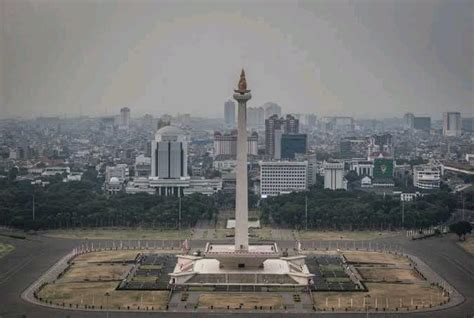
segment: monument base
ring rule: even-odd
[[[305,262],[305,256],[301,255],[282,257],[275,243],[250,244],[248,250],[244,251],[235,250],[235,245],[225,244],[207,243],[204,257],[184,255],[178,255],[177,263],[174,270],[170,275],[170,283],[176,287],[191,286],[246,286],[252,288],[281,286],[294,287],[304,287],[312,284],[314,275],[310,274]]]

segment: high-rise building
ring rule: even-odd
[[[462,118],[461,122],[462,122],[461,126],[463,131],[470,132],[474,132],[474,117],[469,117],[467,118]]]
[[[414,117],[414,129],[424,131],[429,132],[431,128],[431,118],[429,117]]]
[[[214,133],[214,155],[230,155],[235,157],[237,154],[237,130],[234,130],[229,133],[225,133],[217,132]],[[258,135],[255,131],[250,135],[248,135],[247,140],[248,150],[248,154],[253,155],[258,155]]]
[[[316,124],[317,116],[313,114],[307,114],[304,116],[305,122],[304,121],[305,126],[309,129],[312,129],[316,127]]]
[[[352,117],[340,116],[336,116],[334,117],[323,117],[321,120],[321,126],[322,130],[326,132],[329,131],[333,131],[335,130],[345,132],[352,132],[354,129],[354,120]]]
[[[235,104],[232,100],[229,100],[225,102],[224,107],[224,117],[226,126],[230,127],[234,127],[235,125],[236,113]]]
[[[130,124],[130,109],[127,107],[123,107],[120,111],[120,121],[119,128],[122,129],[128,129]]]
[[[307,189],[307,173],[308,165],[307,161],[299,162],[301,161],[259,161],[260,169],[260,194],[262,198],[297,191],[303,191]]]
[[[184,133],[181,129],[173,126],[166,126],[157,131],[155,137],[155,141],[151,144],[152,159],[151,176],[166,179],[178,179],[182,177],[187,177],[187,144]]]
[[[290,160],[295,159],[295,155],[299,153],[300,154],[305,154],[307,150],[307,134],[283,134],[281,137],[281,154],[280,158],[283,159]]]
[[[266,154],[269,158],[274,159],[280,159],[281,153],[281,134],[299,134],[299,120],[291,115],[287,115],[286,118],[280,118],[276,115],[272,115],[271,117],[265,120],[265,136]]]
[[[344,177],[345,172],[344,169],[344,162],[324,162],[323,166],[324,170],[324,188],[333,190],[342,189],[347,189],[347,182]]]
[[[284,129],[283,129],[285,134],[298,134],[299,132],[299,120],[293,116],[291,115],[286,115],[286,117],[284,120],[282,117],[281,121],[282,120]]]
[[[461,135],[461,114],[458,112],[447,112],[443,114],[443,134],[444,136],[453,137]]]
[[[404,125],[404,129],[409,130],[413,129],[414,127],[414,121],[415,117],[413,113],[406,113],[404,116],[403,121]]]
[[[247,112],[247,126],[254,128],[259,128],[263,127],[265,122],[264,111],[263,107],[255,107],[257,108],[252,107],[248,107]]]
[[[275,131],[279,131],[282,130],[282,126],[281,121],[278,115],[274,114],[265,120],[265,149],[266,155],[270,158],[274,158],[275,152]]]
[[[280,106],[278,104],[271,102],[266,102],[262,107],[264,108],[265,112],[265,119],[267,119],[275,114],[278,118],[281,117],[282,110]]]

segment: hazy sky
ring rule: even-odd
[[[402,116],[405,111],[441,117],[442,111],[455,110],[474,117],[474,17],[474,1],[397,0],[347,1],[338,0],[298,2],[294,1],[192,1],[30,0],[0,0],[0,54],[0,117],[74,114],[93,115],[118,114],[120,107],[130,106],[133,118],[148,113],[159,115],[165,113],[189,112],[193,115],[222,117],[224,101],[232,95],[241,67],[246,69],[248,84],[253,96],[249,106],[259,106],[268,101],[273,101],[281,105],[285,112],[312,112],[318,115],[346,114],[358,117]]]

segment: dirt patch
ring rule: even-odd
[[[86,264],[82,265],[72,266],[65,274],[62,278],[63,280],[74,281],[85,281],[116,280],[120,280],[123,275],[130,270],[132,265],[128,265],[116,264],[112,265],[108,264]]]
[[[458,242],[459,245],[469,253],[472,255],[474,255],[474,237],[470,236],[466,236],[466,241],[460,242]]]
[[[184,230],[170,230],[131,228],[87,228],[85,229],[55,230],[49,231],[45,233],[46,236],[63,238],[80,239],[102,239],[125,240],[160,240],[164,239],[166,240],[183,239],[190,238],[191,231],[186,229]]]
[[[387,268],[364,268],[358,267],[357,269],[365,281],[379,282],[383,281],[387,282],[414,281],[420,281],[422,280],[416,272],[412,269]]]
[[[407,308],[412,309],[426,307],[439,305],[439,303],[447,300],[447,296],[443,295],[441,289],[426,283],[406,284],[384,283],[366,283],[369,292],[346,292],[342,293],[334,292],[329,292],[313,293],[314,300],[316,307],[320,310],[331,310],[331,308],[342,310],[346,308],[354,310],[366,310],[366,306],[370,309],[377,309],[395,310],[395,308]]]
[[[3,243],[0,243],[0,258],[4,257],[6,255],[15,249],[16,248],[12,245]]]
[[[168,291],[148,291],[144,292],[138,291],[120,291],[114,290],[119,282],[99,282],[87,283],[64,283],[48,284],[40,291],[39,295],[43,300],[50,301],[54,304],[60,304],[64,303],[68,307],[71,303],[74,308],[76,304],[80,306],[86,305],[107,308],[119,308],[126,309],[128,305],[132,309],[143,308],[147,307],[157,309],[163,309],[167,306],[168,295]],[[105,296],[107,292],[110,296]]]
[[[367,231],[326,231],[328,232],[320,231],[298,231],[299,239],[304,240],[365,240],[369,240],[377,238],[388,237],[394,236],[398,234],[397,232],[389,232]]]
[[[403,265],[409,265],[411,261],[407,258],[402,256],[392,254],[376,252],[351,251],[350,251],[347,251],[343,253],[346,258],[348,262],[357,263],[365,263],[380,264]]]

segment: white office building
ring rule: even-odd
[[[443,114],[443,135],[446,136],[451,137],[460,136],[461,134],[462,129],[461,122],[461,114],[458,112],[447,112]]]
[[[344,168],[344,162],[323,162],[324,172],[324,188],[327,189],[335,190],[339,189],[343,189],[347,190],[347,182],[344,177],[345,173]]]
[[[174,179],[188,176],[187,175],[187,144],[184,132],[180,128],[173,126],[165,126],[157,131],[155,138],[151,145],[152,160],[151,165],[151,176],[166,179]]]
[[[425,189],[436,189],[440,187],[441,170],[438,166],[426,165],[419,165],[413,167],[413,183],[416,188]]]
[[[297,191],[303,191],[307,189],[307,180],[308,162],[306,161],[301,162],[293,161],[259,161],[260,169],[260,194],[262,198]]]
[[[133,179],[133,182],[128,182],[125,192],[130,194],[143,193],[155,194],[161,196],[178,196],[178,197],[195,193],[199,193],[207,195],[211,195],[221,190],[222,188],[222,179],[218,178],[214,179],[196,178],[185,177],[174,179],[165,179],[154,177],[147,178],[140,177]]]
[[[362,160],[356,160],[358,161],[354,161],[350,162],[350,170],[351,170],[356,172],[358,176],[368,176],[373,177],[374,162],[370,161]]]

